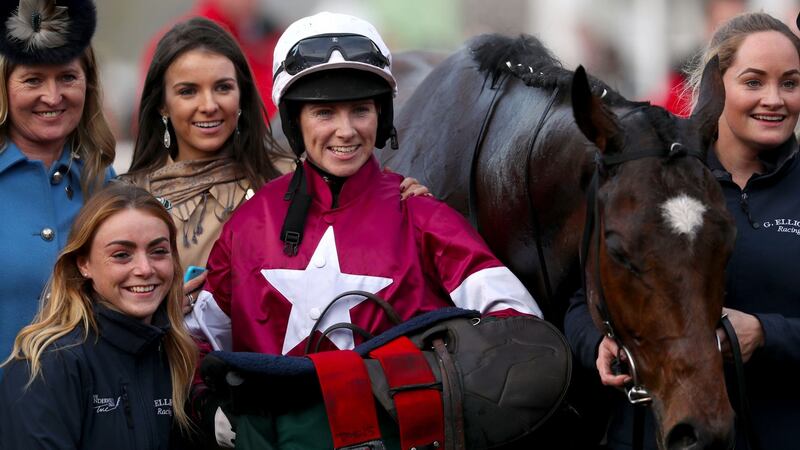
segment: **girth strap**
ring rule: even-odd
[[[444,442],[444,419],[441,392],[442,386],[436,379],[422,352],[404,335],[370,352],[370,356],[380,362],[387,380],[396,408],[400,434],[401,448],[407,450],[414,448],[419,450],[443,448]]]
[[[370,380],[362,357],[352,350],[342,350],[317,353],[306,356],[314,363],[320,385],[335,449],[383,449],[374,398],[372,394]]]
[[[442,394],[442,401],[444,409],[445,429],[445,450],[466,450],[463,389],[455,363],[448,350],[447,345],[442,338],[434,338],[431,343],[438,360],[443,387]]]

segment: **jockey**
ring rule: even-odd
[[[283,128],[299,163],[296,172],[270,182],[236,210],[226,224],[208,259],[208,279],[189,320],[195,330],[217,350],[302,356],[309,337],[321,341],[321,350],[352,349],[364,339],[346,327],[321,338],[320,330],[346,321],[374,336],[392,327],[392,323],[380,306],[359,296],[346,297],[329,306],[332,299],[342,292],[360,290],[378,295],[391,305],[403,321],[441,307],[456,306],[499,317],[523,314],[541,316],[541,310],[519,280],[495,257],[475,230],[455,210],[427,195],[401,200],[396,189],[402,176],[381,170],[373,152],[375,147],[382,148],[389,139],[397,147],[393,118],[393,99],[398,87],[392,72],[392,56],[375,27],[363,20],[344,14],[322,13],[298,20],[285,30],[274,51],[272,100],[278,105]]]
[[[391,54],[374,27],[360,19],[343,14],[322,13],[296,21],[283,33],[275,49],[273,101],[278,105],[285,133],[296,155],[307,154],[295,173],[270,182],[233,214],[209,256],[207,284],[194,308],[204,334],[215,349],[299,355],[319,315],[336,295],[352,289],[371,292],[387,300],[405,320],[427,311],[453,305],[495,315],[522,313],[541,316],[539,307],[520,282],[492,253],[464,218],[444,204],[430,197],[413,197],[401,202],[396,190],[401,176],[381,171],[372,151],[394,136],[392,98],[397,88],[391,69]],[[334,305],[317,328],[344,321],[356,324],[374,335],[390,327],[390,323],[377,305],[354,298]],[[326,348],[353,349],[355,336],[348,330],[332,335]]]

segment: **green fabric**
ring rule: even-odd
[[[323,402],[310,407],[296,410],[275,416],[268,416],[246,415],[238,416],[236,423],[236,449],[253,450],[257,449],[272,450],[329,450],[333,449],[332,438]],[[386,448],[390,450],[400,450],[398,430],[396,424],[380,405],[376,404],[380,430]]]

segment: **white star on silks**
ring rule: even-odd
[[[358,290],[376,293],[394,282],[391,278],[341,273],[333,228],[329,226],[321,239],[310,260],[308,265],[304,270],[286,269],[262,269],[261,273],[269,283],[283,295],[292,305],[283,344],[282,355],[287,353],[307,338],[318,317],[332,299],[341,293],[352,290]],[[337,301],[325,315],[317,329],[323,331],[331,325],[343,322],[351,323],[350,310],[366,299],[360,296],[347,296]],[[352,331],[347,329],[339,329],[327,337],[340,349],[353,349],[354,345]]]

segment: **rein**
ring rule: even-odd
[[[547,268],[541,236],[540,221],[531,194],[531,174],[530,161],[538,136],[559,93],[559,89],[556,85],[547,101],[544,110],[540,116],[529,144],[526,159],[526,190],[534,240],[536,244],[539,261],[547,299],[547,304],[551,305],[554,298],[553,292]],[[496,87],[489,106],[485,115],[474,147],[470,166],[468,200],[469,212],[469,219],[472,226],[480,233],[480,227],[478,221],[477,190],[476,174],[480,152],[498,101],[505,85],[509,74],[504,72]]]

